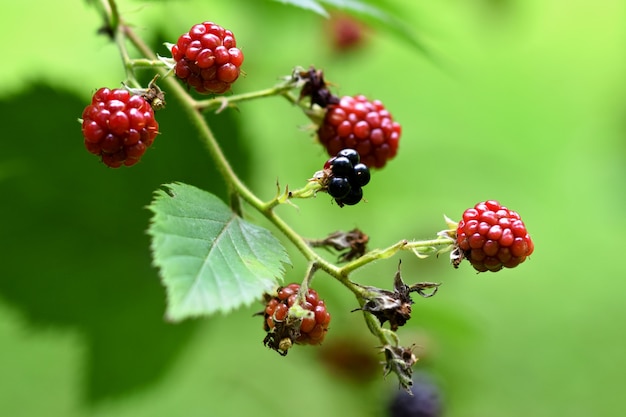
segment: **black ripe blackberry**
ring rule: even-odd
[[[357,163],[353,168],[354,177],[356,182],[362,187],[368,184],[370,180],[370,173],[369,168],[365,165],[361,163]]]
[[[342,150],[338,152],[336,156],[339,157],[347,157],[354,167],[356,165],[360,163],[360,157],[357,151],[353,149],[348,148]]]
[[[328,174],[326,186],[326,191],[333,197],[340,207],[347,205],[354,205],[360,202],[363,197],[362,187],[368,183],[370,179],[370,173],[368,167],[360,162],[360,156],[356,150],[347,148],[338,152],[336,156],[327,161],[324,166],[325,170]]]
[[[331,163],[331,169],[334,177],[347,177],[352,174],[354,169],[351,161],[347,157],[343,157],[339,156],[340,157],[335,157]]]
[[[344,177],[331,177],[328,183],[327,189],[329,194],[336,199],[340,199],[345,197],[352,191],[351,186],[348,178]]]
[[[362,200],[363,196],[363,192],[361,187],[352,187],[349,193],[345,197],[336,199],[337,203],[341,206],[346,205],[354,205],[358,203]]]
[[[388,417],[440,417],[442,414],[442,399],[438,387],[425,375],[416,375],[413,379],[413,383],[411,387],[411,394],[403,390],[399,390],[394,397],[389,405],[388,412]]]

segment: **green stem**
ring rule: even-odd
[[[379,320],[372,314],[364,310],[363,315],[369,330],[376,337],[377,337],[383,346],[386,345],[398,346],[399,342],[399,339],[396,333],[388,329],[382,327]]]
[[[143,59],[133,59],[129,61],[133,68],[156,68],[161,67],[166,68],[166,67],[165,63],[159,60]]]
[[[429,240],[411,241],[407,242],[405,246],[401,249],[411,250],[414,249],[435,247],[440,246],[447,246],[455,243],[454,239],[447,237],[440,237],[433,239]]]
[[[306,199],[315,196],[317,192],[321,190],[322,186],[319,181],[310,180],[305,187],[291,191],[287,187],[284,192],[282,192],[279,184],[277,184],[277,195],[271,200],[265,203],[262,208],[263,211],[268,211],[281,204],[287,203],[292,199],[299,198]]]
[[[136,78],[134,71],[133,63],[128,53],[126,45],[126,37],[124,31],[124,26],[121,21],[117,11],[117,6],[113,0],[110,0],[101,2],[107,16],[109,26],[113,33],[113,37],[123,62],[127,83],[131,84],[132,87],[139,88],[140,85]]]
[[[347,275],[351,272],[365,265],[374,261],[387,258],[392,256],[400,250],[404,248],[408,243],[405,239],[385,249],[375,249],[368,252],[362,256],[352,261],[345,265],[340,269],[340,274]]]
[[[263,98],[282,95],[295,87],[294,81],[289,81],[273,87],[262,90],[234,95],[227,97],[218,97],[200,101],[196,101],[195,106],[199,111],[206,111],[217,108],[219,113],[222,109],[237,103]]]
[[[117,6],[114,0],[101,0],[100,3],[102,7],[108,29],[116,33],[119,23],[119,15],[118,11]]]

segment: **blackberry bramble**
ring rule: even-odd
[[[534,245],[521,218],[517,212],[508,209],[495,200],[490,200],[476,204],[473,208],[465,210],[462,219],[458,224],[456,235],[456,239],[458,247],[476,270],[480,272],[490,271],[494,272],[504,268],[513,268],[525,261],[527,257],[531,255],[534,249]]]
[[[90,105],[85,108],[82,114],[82,130],[85,146],[89,152],[99,156],[107,166],[115,168],[125,165],[130,166],[138,162],[148,147],[150,147],[158,133],[158,124],[154,117],[154,112],[150,105],[142,96],[130,94],[129,90],[101,88],[95,92]]]
[[[176,44],[172,46],[172,56],[176,63],[174,71],[177,77],[201,94],[221,94],[227,92],[240,75],[240,68],[243,62],[243,53],[236,46],[236,41],[232,32],[212,22],[206,22],[192,26],[188,32],[180,36]]]
[[[381,102],[377,100],[370,101],[363,95],[341,97],[338,104],[329,104],[326,109],[326,113],[323,121],[317,131],[319,141],[326,149],[329,155],[335,155],[341,150],[347,148],[355,149],[360,156],[362,162],[368,167],[381,168],[391,159],[396,156],[401,132],[401,125],[394,121],[391,115],[385,108]]]

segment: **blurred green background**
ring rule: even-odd
[[[339,95],[361,93],[381,100],[404,127],[399,154],[366,188],[367,203],[340,209],[324,195],[278,210],[303,236],[314,237],[358,226],[371,236],[371,247],[384,247],[402,239],[431,238],[444,227],[443,213],[457,220],[464,209],[484,199],[495,199],[521,213],[536,245],[532,259],[515,269],[479,275],[467,264],[454,271],[446,259],[419,260],[407,253],[357,271],[356,281],[389,288],[400,257],[406,282],[435,281],[444,283],[435,298],[415,300],[413,318],[399,333],[404,345],[416,344],[417,371],[426,371],[439,383],[449,417],[615,416],[623,406],[626,335],[624,236],[626,229],[626,5],[623,1],[491,0],[450,0],[434,2],[382,1],[430,47],[436,59],[429,59],[398,36],[381,29],[368,29],[364,45],[353,51],[338,54],[330,44],[328,22],[313,13],[265,0],[217,1],[120,1],[120,13],[165,56],[164,41],[172,42],[193,24],[210,19],[234,31],[245,56],[245,76],[235,84],[235,93],[269,87],[296,65],[322,67]],[[331,329],[322,348],[296,348],[285,359],[263,347],[259,304],[230,314],[174,324],[164,322],[164,291],[149,258],[146,207],[159,184],[180,180],[222,194],[221,181],[174,99],[158,115],[162,133],[140,164],[130,169],[109,170],[84,150],[77,120],[95,88],[118,86],[125,76],[115,46],[98,34],[99,16],[85,1],[11,2],[4,5],[0,35],[4,42],[4,59],[0,71],[0,215],[0,416],[304,416],[385,416],[385,406],[397,389],[396,377],[382,378],[375,346],[349,293],[322,273],[313,282],[334,315]],[[327,158],[310,133],[307,118],[284,100],[274,98],[245,104],[212,119],[212,125],[240,174],[262,198],[272,198],[276,181],[299,187]],[[290,250],[294,265],[287,273],[287,281],[301,281],[305,266],[298,254]]]

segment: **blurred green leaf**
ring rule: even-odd
[[[109,169],[85,150],[78,120],[87,100],[76,97],[57,85],[34,84],[27,91],[0,101],[0,122],[5,140],[0,141],[0,191],[4,204],[0,205],[0,218],[11,219],[0,224],[3,270],[0,276],[0,298],[23,317],[27,329],[34,332],[75,331],[81,335],[81,355],[75,358],[82,384],[74,394],[76,400],[90,404],[121,397],[149,387],[162,380],[196,332],[198,322],[188,322],[174,326],[164,321],[165,299],[156,268],[151,267],[150,240],[144,231],[151,215],[145,208],[158,185],[176,180],[192,182],[220,196],[226,196],[224,184],[214,179],[219,175],[213,166],[206,163],[208,157],[191,124],[179,122],[185,118],[174,97],[168,97],[168,109],[157,113],[162,132],[139,164],[127,169]],[[247,178],[250,164],[248,150],[242,139],[238,112],[225,111],[217,115],[207,115],[217,138],[222,139],[225,152],[242,178]],[[69,372],[56,364],[49,366],[51,374]],[[16,357],[15,361],[39,364],[35,358]],[[26,378],[24,383],[32,393],[32,383]]]
[[[152,237],[152,247],[155,264],[159,267],[168,293],[167,317],[175,321],[190,317],[228,311],[259,299],[263,293],[272,290],[284,273],[283,264],[290,263],[285,249],[269,231],[246,221],[234,213],[217,197],[207,192],[186,184],[176,183],[166,185],[166,190],[158,190],[150,208],[154,214],[149,232]]]
[[[328,16],[327,12],[324,8],[318,1],[314,0],[273,0],[281,3],[286,4],[292,5],[303,9],[312,11],[317,13],[323,16]]]
[[[373,27],[378,27],[388,31],[406,41],[430,59],[434,59],[432,52],[418,36],[412,28],[406,24],[404,20],[394,16],[386,3],[375,5],[356,0],[272,0],[278,2],[295,6],[308,10],[313,11],[328,18],[329,14],[324,6],[326,6],[340,10],[344,12],[356,15],[365,20]]]

